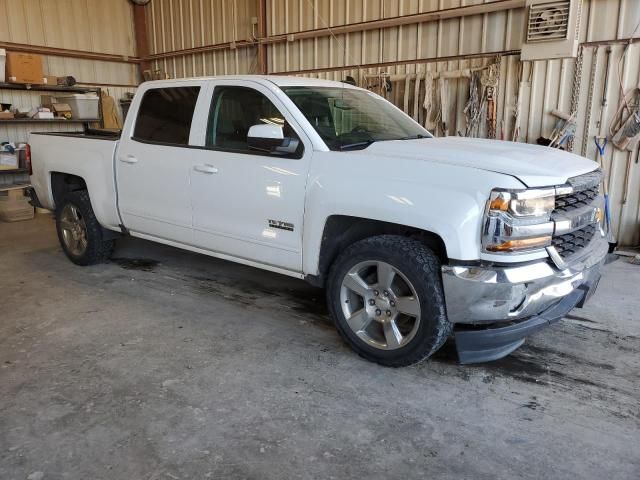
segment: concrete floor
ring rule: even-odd
[[[430,362],[404,369],[386,369],[362,360],[342,343],[327,318],[322,292],[293,279],[134,239],[120,240],[111,264],[82,268],[70,264],[58,246],[51,217],[41,215],[36,221],[0,225],[0,479],[285,479],[526,478],[637,479],[640,475],[640,267],[619,261],[607,266],[601,286],[590,305],[554,327],[535,335],[525,346],[504,360],[479,366],[458,366],[450,344]]]

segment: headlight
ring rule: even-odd
[[[513,192],[496,190],[492,191],[490,201],[489,212],[494,211],[499,211],[506,212],[516,217],[537,217],[549,219],[555,205],[555,189],[543,189],[541,190],[527,190],[520,192]]]
[[[511,252],[533,250],[545,247],[550,245],[554,228],[551,215],[555,205],[555,189],[532,189],[519,191],[493,190],[488,203],[482,238],[483,249],[488,252]]]

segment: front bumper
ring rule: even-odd
[[[461,362],[470,363],[492,360],[503,357],[520,346],[524,341],[525,336],[540,328],[561,318],[577,305],[581,305],[596,287],[600,276],[600,269],[608,252],[609,244],[603,236],[596,235],[588,247],[583,250],[578,258],[573,259],[561,269],[546,259],[516,266],[443,266],[442,273],[448,318],[454,324],[457,347]]]
[[[491,361],[504,357],[522,345],[525,341],[525,337],[539,330],[560,320],[575,307],[581,307],[596,290],[600,275],[583,284],[549,308],[540,314],[523,321],[511,325],[492,328],[461,330],[455,331],[456,346],[459,359],[462,364],[477,363]]]

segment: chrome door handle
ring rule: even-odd
[[[127,155],[126,157],[120,157],[120,161],[125,163],[134,164],[138,162],[138,159],[135,157],[131,155]]]
[[[218,169],[214,167],[211,165],[197,165],[193,167],[195,171],[208,174],[213,174],[218,173]]]

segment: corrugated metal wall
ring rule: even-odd
[[[152,54],[249,39],[253,36],[251,19],[257,17],[257,5],[255,0],[153,0],[146,8],[149,46]],[[154,63],[154,69],[160,69],[172,78],[257,72],[256,53],[255,48],[235,48],[159,60]]]
[[[492,62],[491,53],[520,50],[525,22],[525,8],[514,8],[496,12],[317,38],[270,43],[267,47],[268,73],[295,73],[339,80],[350,74],[362,85],[367,85],[366,75],[383,72],[400,76],[389,98],[420,121],[430,124],[421,105],[424,97],[424,80],[417,86],[414,78],[405,79],[402,75],[450,72],[484,66]],[[518,55],[503,55],[499,64],[497,138],[513,138],[516,105],[520,105],[518,141],[535,142],[538,137],[550,135],[556,121],[550,110],[571,111],[573,96],[577,101],[577,128],[573,151],[595,159],[594,135],[606,134],[621,97],[621,90],[627,92],[640,83],[640,44],[625,45],[613,43],[608,71],[607,106],[601,106],[606,75],[605,62],[606,46],[585,45],[582,50],[582,68],[576,73],[576,59],[521,62]],[[253,18],[258,15],[257,0],[153,0],[146,10],[152,54],[218,43],[250,40],[256,36]],[[418,13],[489,3],[481,0],[267,0],[267,37]],[[638,151],[630,153],[617,150],[608,145],[605,155],[605,165],[610,172],[609,182],[615,230],[622,245],[640,244],[640,166],[637,162]],[[583,0],[579,39],[583,43],[624,39],[640,33],[635,30],[640,21],[640,0]],[[171,77],[258,72],[257,47],[218,50],[155,61],[154,68],[161,69]],[[448,121],[450,134],[465,130],[466,122],[463,110],[469,94],[469,79],[463,77],[448,79]],[[486,58],[460,59],[456,57],[486,54]],[[363,69],[359,65],[386,63],[392,64]],[[486,125],[482,125],[480,135],[486,135]],[[594,55],[599,59],[594,69]]]
[[[129,0],[0,0],[0,41],[61,48],[127,55],[135,55],[132,9]],[[91,85],[96,84],[137,85],[136,65],[130,64],[49,56],[43,56],[43,68],[45,74],[60,76],[72,75],[80,83]],[[29,131],[67,131],[82,128],[77,124],[57,124],[0,124],[0,140],[26,141]],[[40,94],[14,90],[0,90],[0,100],[18,106],[30,107],[40,105]],[[135,87],[104,87],[107,92],[117,100],[127,91],[135,91]]]
[[[351,75],[362,85],[368,84],[366,76],[383,72],[397,76],[390,99],[420,121],[430,124],[421,105],[424,97],[424,80],[416,86],[415,77],[405,78],[406,74],[448,73],[494,63],[491,52],[512,52],[521,48],[525,18],[525,8],[513,8],[476,15],[300,40],[290,37],[285,41],[267,44],[268,72],[301,74],[336,79]],[[520,105],[518,141],[535,142],[538,137],[550,135],[556,121],[550,112],[555,109],[567,112],[571,109],[576,75],[582,81],[576,94],[577,124],[574,151],[595,159],[593,136],[606,131],[618,105],[621,89],[626,92],[640,82],[640,44],[629,45],[623,60],[624,44],[612,44],[606,107],[601,107],[606,46],[584,46],[581,71],[576,74],[576,59],[521,62],[517,54],[503,55],[499,63],[497,129],[497,138],[513,138],[516,106]],[[152,61],[153,68],[175,77],[245,73],[258,73],[257,46],[242,47],[234,42],[250,42],[258,37],[258,0],[153,0],[145,9],[151,54],[231,42],[231,44],[201,53],[173,56]],[[305,30],[338,26],[424,12],[491,3],[485,0],[267,0],[266,36],[287,35]],[[611,173],[610,183],[615,229],[622,244],[633,245],[640,243],[640,165],[636,163],[637,151],[630,154],[607,147],[605,162]],[[640,0],[583,0],[580,42],[618,40],[632,36],[640,20]],[[463,111],[469,92],[469,78],[457,77],[448,80],[449,134],[465,130],[466,121]],[[480,135],[487,135],[486,125],[481,125]],[[594,70],[592,60],[595,54],[599,60]],[[483,58],[459,58],[474,54]],[[434,133],[443,134],[440,127]]]

